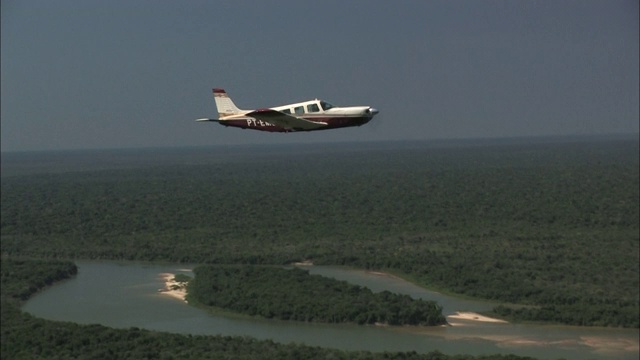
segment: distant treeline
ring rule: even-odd
[[[40,290],[53,277],[58,281],[75,273],[75,264],[66,261],[16,260],[2,258],[1,275],[2,280],[0,329],[1,333],[0,359],[145,359],[183,360],[192,359],[290,359],[294,360],[313,359],[365,359],[370,360],[389,359],[438,360],[526,360],[531,358],[512,355],[492,355],[475,357],[466,355],[449,356],[436,351],[426,354],[419,354],[415,352],[377,353],[362,351],[345,351],[295,344],[281,344],[270,341],[261,341],[245,337],[183,335],[149,331],[133,327],[128,329],[114,329],[99,325],[82,325],[66,322],[49,321],[37,318],[20,311],[20,306],[27,289]]]
[[[407,295],[394,294],[387,291],[375,294],[369,289],[317,275],[310,275],[307,271],[296,268],[289,269],[249,266],[238,267],[218,266],[199,266],[194,269],[195,277],[188,285],[189,299],[205,305],[222,308],[249,315],[288,320],[339,323],[351,322],[361,324],[420,325],[434,326],[446,324],[446,320],[442,313],[442,308],[434,302],[411,298]]]
[[[613,141],[486,144],[466,147],[437,147],[416,143],[403,146],[347,147],[318,143],[317,148],[289,146],[278,151],[229,149],[227,153],[182,152],[172,155],[160,151],[152,163],[157,165],[103,170],[69,168],[69,172],[37,173],[2,177],[1,250],[5,255],[56,258],[155,260],[210,264],[285,264],[308,259],[317,264],[347,265],[394,272],[427,287],[505,303],[495,313],[514,319],[552,321],[566,324],[639,327],[639,170],[638,139]]]

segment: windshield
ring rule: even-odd
[[[320,104],[323,110],[328,110],[334,107],[333,105],[329,103],[324,101],[320,101]]]

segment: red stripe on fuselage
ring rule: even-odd
[[[228,119],[230,120],[219,119],[219,123],[222,125],[263,131],[274,132],[314,131],[317,130],[323,130],[364,125],[370,121],[373,117],[350,117],[346,116],[338,117],[325,117],[319,116],[317,117],[306,117],[307,120],[327,123],[327,126],[315,129],[306,130],[300,129],[286,129],[279,126],[269,124],[254,118]]]

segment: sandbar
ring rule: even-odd
[[[165,283],[165,288],[157,290],[159,293],[167,295],[181,300],[187,302],[186,297],[187,293],[186,284],[175,281],[175,274],[169,273],[161,273],[160,275]]]
[[[474,312],[456,312],[456,314],[447,316],[447,318],[453,319],[473,321],[483,322],[498,323],[509,323],[504,320],[487,317]],[[457,324],[450,324],[455,326]]]
[[[313,266],[314,264],[312,260],[305,260],[301,262],[295,262],[291,264],[294,266]]]

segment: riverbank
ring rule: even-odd
[[[457,312],[453,315],[447,316],[447,319],[463,320],[472,321],[492,323],[508,323],[507,321],[490,317],[484,316],[474,312]],[[453,326],[459,326],[463,324],[452,322],[448,320],[449,324]]]
[[[175,280],[175,274],[171,273],[161,273],[160,275],[165,284],[165,288],[157,290],[159,293],[170,296],[183,301],[187,302],[186,298],[187,292],[185,283],[182,283]],[[472,321],[492,323],[509,323],[506,321],[489,317],[473,312],[457,312],[453,315],[450,315],[446,317],[450,326],[463,326],[464,324],[450,321],[452,320],[449,319]],[[399,277],[383,272],[368,272],[368,273],[379,276],[386,276],[397,279],[401,279]],[[293,265],[302,266],[312,266],[312,263],[304,262],[306,263],[298,263]],[[379,326],[382,324],[375,323]]]
[[[637,354],[639,350],[639,344],[635,339],[624,337],[599,336],[595,335],[569,336],[563,335],[549,339],[538,334],[533,335],[519,332],[509,335],[505,335],[500,331],[496,332],[494,331],[481,334],[470,334],[466,332],[462,334],[454,333],[439,334],[450,341],[462,341],[470,338],[486,340],[501,348],[518,353],[525,349],[560,348],[572,349],[588,348],[590,355],[607,358],[614,357],[626,358],[631,354]],[[480,326],[484,323],[501,324],[510,325],[507,321],[482,315],[475,312],[459,311],[451,315],[446,316],[448,325],[454,328],[460,328]],[[158,290],[159,293],[187,302],[186,297],[187,293],[186,284],[176,281],[174,273],[161,273],[160,276],[164,282],[164,288]],[[367,272],[372,275],[401,279],[402,278],[383,272]],[[419,334],[425,327],[407,327]],[[387,325],[376,323],[376,327],[390,327]],[[238,316],[238,314],[230,313],[225,316]]]
[[[182,283],[175,280],[175,274],[171,273],[161,273],[160,275],[164,282],[166,286],[162,289],[158,289],[159,293],[170,296],[183,301],[187,302],[186,298],[187,292],[185,283]]]
[[[512,354],[539,358],[577,360],[587,359],[608,360],[638,360],[638,330],[582,327],[520,323],[498,324],[477,321],[449,320],[465,326],[426,327],[410,326],[387,327],[339,325],[270,320],[218,313],[212,314],[207,310],[199,308],[192,300],[187,303],[157,292],[167,289],[164,279],[170,279],[160,274],[171,273],[192,275],[182,264],[158,264],[97,261],[78,261],[78,275],[72,279],[62,282],[30,299],[23,307],[24,311],[37,317],[59,321],[96,324],[117,328],[136,328],[175,333],[199,335],[246,336],[282,343],[294,342],[345,350],[388,351],[415,351],[421,354],[437,350],[449,354],[468,354],[477,356],[489,354]],[[362,286],[430,299],[434,294],[404,281],[388,281],[390,278],[342,268],[315,266],[312,271],[319,275],[335,277]],[[446,315],[454,315],[456,311],[483,313],[483,309],[442,297],[437,299],[451,310]],[[453,308],[448,301],[454,301]]]
[[[446,315],[448,325],[453,326],[464,326],[465,324],[460,322],[456,322],[456,320],[490,323],[500,323],[507,324],[507,321],[482,315],[476,312],[470,311],[457,311],[451,315]],[[423,286],[419,285],[415,278],[410,277],[405,274],[400,275],[387,272],[377,271],[366,271],[367,274],[383,277],[400,281],[406,281],[426,290]],[[469,298],[458,294],[448,294],[448,296],[456,297],[462,299]],[[440,293],[432,289],[428,291]]]

